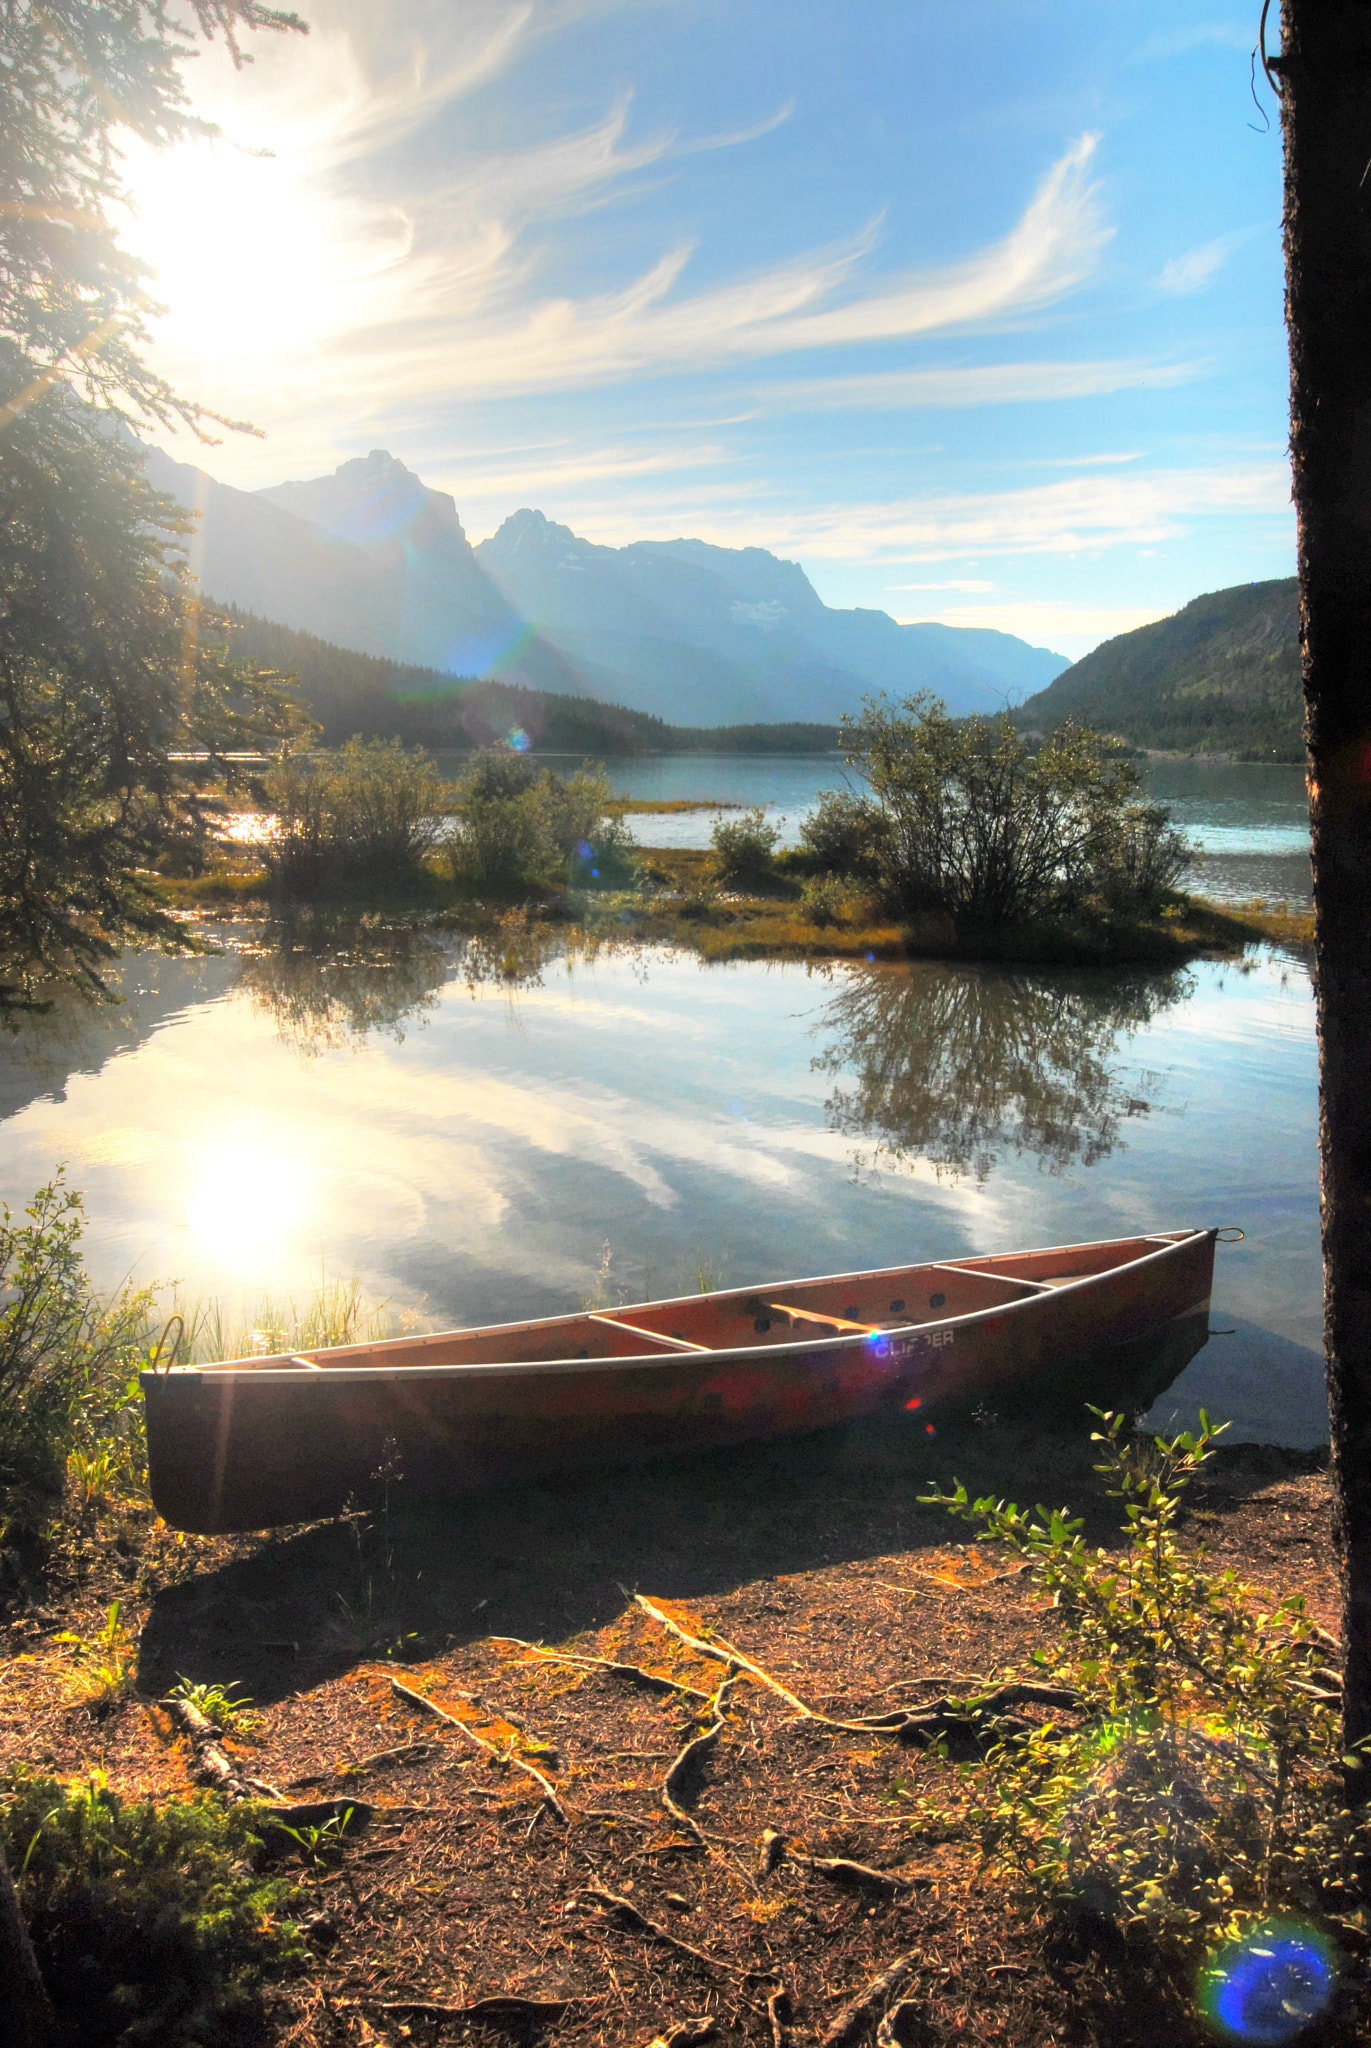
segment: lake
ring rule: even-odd
[[[1299,904],[1310,901],[1309,832],[1304,770],[1295,766],[1182,760],[1145,763],[1143,777],[1148,795],[1170,807],[1175,822],[1201,851],[1188,885],[1220,901],[1242,901],[1258,896]],[[752,757],[725,755],[611,759],[606,765],[615,794],[660,801],[680,799],[765,806],[785,845],[795,844],[801,825],[825,789],[859,785],[839,755]],[[670,847],[707,846],[713,821],[709,811],[637,817],[632,826],[639,843]],[[442,757],[446,773],[460,773],[460,757]]]
[[[1310,980],[1301,965],[1274,952],[1162,974],[943,966],[702,965],[693,957],[626,943],[589,956],[547,946],[305,923],[289,930],[225,926],[219,957],[129,961],[122,1007],[94,1014],[69,1008],[0,1045],[0,1195],[17,1208],[62,1160],[87,1199],[89,1266],[102,1287],[131,1276],[237,1304],[262,1289],[307,1296],[322,1276],[357,1276],[368,1295],[439,1326],[569,1310],[595,1292],[612,1301],[750,1281],[1199,1224],[1241,1224],[1246,1242],[1218,1251],[1214,1337],[1152,1412],[1155,1427],[1190,1424],[1203,1401],[1243,1437],[1306,1445],[1324,1440],[1316,1142],[1316,1065]],[[673,793],[707,770],[673,761]]]

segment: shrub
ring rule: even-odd
[[[805,912],[816,925],[823,927],[835,923],[841,915],[844,899],[841,883],[831,875],[823,875],[806,881],[802,886],[801,896]]]
[[[1179,1547],[1175,1531],[1185,1486],[1211,1455],[1216,1432],[1203,1414],[1200,1434],[1132,1443],[1123,1436],[1123,1417],[1110,1415],[1100,1436],[1110,1492],[1123,1501],[1127,1547],[1122,1557],[1088,1549],[1066,1510],[1030,1513],[990,1497],[971,1502],[964,1486],[927,1496],[1025,1559],[1038,1590],[1050,1597],[1065,1626],[1060,1649],[1035,1653],[1040,1674],[1077,1701],[1072,1718],[1006,1732],[983,1766],[970,1769],[964,1822],[979,1839],[984,1858],[1029,1899],[1189,1975],[1198,1960],[1242,1940],[1284,1906],[1328,1919],[1363,1897],[1371,1866],[1371,1821],[1341,1806],[1339,1723],[1323,1645],[1299,1595],[1269,1605],[1228,1571],[1209,1573]]]
[[[874,881],[879,875],[878,851],[880,819],[879,807],[869,799],[846,791],[825,791],[814,811],[804,820],[799,833],[801,850],[818,873]]]
[[[353,740],[337,753],[292,756],[271,770],[264,780],[264,794],[276,818],[275,835],[265,844],[264,857],[275,882],[291,893],[302,893],[346,883],[389,881],[412,873],[438,842],[450,799],[445,785],[423,752],[407,753],[397,740]]]
[[[556,883],[598,888],[621,887],[636,879],[638,871],[631,836],[623,820],[606,817],[611,792],[604,771],[582,770],[565,779],[517,755],[494,751],[476,756],[458,787],[459,812],[448,845],[455,873],[474,886],[504,892]]]
[[[1171,825],[1169,812],[1158,804],[1130,803],[1102,829],[1091,862],[1093,881],[1106,907],[1124,915],[1146,915],[1158,912],[1177,888],[1193,856],[1189,842]]]
[[[721,816],[716,819],[711,834],[711,843],[714,849],[714,868],[717,879],[725,885],[748,886],[769,879],[775,872],[775,858],[780,836],[778,828],[767,822],[764,809],[760,805],[735,816]]]
[[[141,1482],[145,1468],[137,1374],[145,1361],[152,1305],[150,1293],[126,1290],[106,1305],[93,1292],[80,1255],[84,1215],[80,1195],[67,1188],[60,1173],[28,1204],[26,1222],[15,1222],[7,1205],[0,1212],[0,1515],[29,1530],[40,1525],[61,1490],[69,1457],[83,1455],[98,1488],[113,1481],[127,1487]]]
[[[939,701],[923,692],[896,708],[885,698],[870,699],[860,719],[845,721],[847,757],[869,781],[880,813],[876,853],[883,888],[894,909],[906,915],[941,913],[974,926],[994,927],[1074,909],[1107,886],[1123,893],[1161,875],[1182,844],[1161,808],[1138,803],[1139,777],[1116,744],[1087,729],[1066,723],[1034,749],[1007,716],[953,721]]]
[[[187,1800],[123,1801],[96,1778],[79,1787],[13,1770],[0,1778],[0,1841],[11,1869],[42,1975],[57,2011],[59,2043],[75,2048],[185,2048],[186,2043],[208,2048],[242,2038],[264,1979],[304,1955],[295,1928],[284,1918],[296,1894],[291,1881],[252,1870],[260,1848],[251,1806],[226,1806],[210,1794]]]

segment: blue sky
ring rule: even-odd
[[[599,542],[692,535],[799,559],[826,602],[1007,629],[1072,656],[1209,588],[1293,573],[1281,272],[1279,133],[1262,130],[1248,85],[1257,10],[1032,0],[531,0],[317,0],[308,39],[258,39],[254,65],[236,75],[216,51],[191,67],[194,95],[232,140],[128,161],[138,212],[125,234],[158,268],[157,358],[185,390],[265,431],[189,457],[245,488],[312,474],[383,445],[453,496],[473,541],[528,504]]]

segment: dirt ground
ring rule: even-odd
[[[1132,2047],[1210,2038],[1090,1953],[1054,1945],[956,1841],[931,1847],[908,1826],[910,1800],[951,1767],[892,1736],[823,1725],[983,1687],[1049,1639],[1056,1619],[1001,1556],[959,1541],[960,1525],[916,1500],[928,1480],[1073,1508],[1100,1542],[1118,1534],[1087,1442],[989,1422],[941,1436],[880,1426],[625,1472],[591,1474],[425,1510],[405,1508],[250,1540],[182,1539],[131,1509],[74,1527],[44,1581],[14,1591],[0,1676],[0,1764],[22,1759],[65,1775],[102,1768],[121,1793],[169,1795],[191,1783],[190,1748],[159,1701],[178,1674],[250,1694],[254,1724],[227,1745],[246,1772],[299,1799],[351,1795],[373,1808],[366,1830],[304,1882],[314,1965],[273,1993],[268,2037],[276,2043],[531,2042],[562,2048],[704,2038],[782,2048],[870,2041],[885,2010],[903,1997],[895,2041]],[[1191,1490],[1186,1536],[1272,1595],[1300,1590],[1325,1629],[1339,1630],[1327,1484],[1317,1456],[1234,1447]],[[60,1634],[92,1642],[116,1600],[136,1666],[128,1697],[99,1713],[88,1703],[90,1655]],[[1331,2041],[1366,2038],[1353,2016],[1371,2005],[1353,1957]],[[849,2020],[849,2004],[898,1963],[891,1988]],[[713,1710],[735,1650],[794,1698],[739,1669]],[[668,1622],[717,1652],[686,1646]]]

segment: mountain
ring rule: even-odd
[[[1124,737],[1139,747],[1190,753],[1222,753],[1249,760],[1304,762],[1297,584],[1294,578],[1238,586],[1198,597],[1176,614],[1104,642],[1017,708],[1015,719],[1026,728],[1048,729],[1069,717]]]
[[[320,724],[325,745],[339,745],[355,734],[391,738],[436,749],[460,751],[516,736],[537,752],[596,756],[686,753],[818,753],[836,750],[840,734],[835,726],[809,723],[749,724],[715,728],[673,726],[652,715],[585,697],[536,691],[501,680],[473,680],[340,648],[315,636],[229,608],[231,653],[295,675],[300,697]]]
[[[341,465],[333,477],[249,493],[218,483],[204,472],[150,448],[145,465],[151,482],[200,515],[191,563],[205,594],[371,655],[469,676],[496,673],[525,686],[582,695],[586,686],[558,653],[529,630],[475,560],[449,495],[427,490],[411,472],[382,452]],[[296,509],[309,504],[327,517]]]
[[[640,542],[618,549],[585,541],[534,509],[516,511],[474,554],[512,604],[572,660],[600,694],[694,722],[737,716],[833,720],[874,690],[934,689],[956,713],[998,708],[1059,673],[1063,659],[1002,633],[934,624],[901,625],[881,611],[831,609],[822,603],[800,567],[758,548],[730,550],[697,540]]]
[[[558,695],[596,696],[681,724],[711,726],[743,720],[832,723],[874,689],[937,691],[955,713],[997,707],[1043,685],[1065,665],[1062,658],[1001,633],[933,624],[900,625],[883,612],[826,608],[799,567],[756,548],[730,551],[694,539],[603,548],[525,508],[473,550],[450,495],[432,489],[383,449],[344,463],[332,475],[243,493],[152,449],[146,461],[150,480],[201,515],[193,565],[206,595],[379,658],[460,674],[476,674]]]

